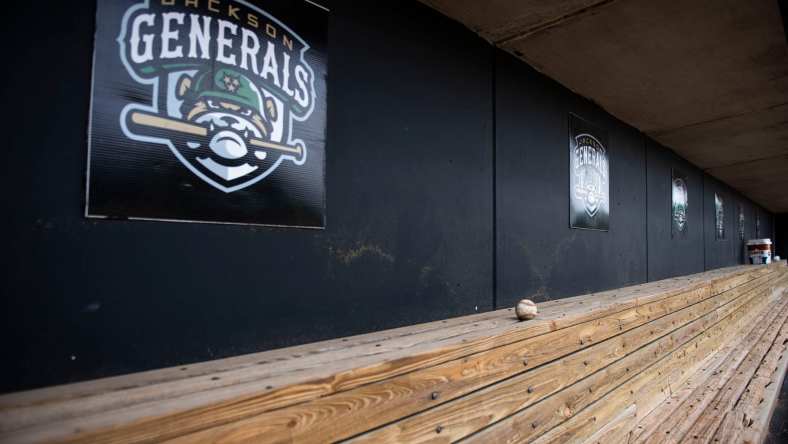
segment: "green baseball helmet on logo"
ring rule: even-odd
[[[261,112],[260,94],[249,79],[244,75],[230,69],[223,68],[215,71],[198,74],[195,78],[193,89],[196,99],[215,99],[223,101],[228,101],[253,110],[259,113]]]

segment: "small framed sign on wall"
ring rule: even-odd
[[[672,170],[671,191],[671,238],[686,238],[688,230],[688,219],[689,197],[687,181],[687,176],[682,172],[674,169]]]
[[[610,225],[610,168],[607,133],[602,129],[570,113],[569,120],[569,169],[570,184],[569,193],[570,228],[589,229],[607,231]]]
[[[253,224],[323,228],[325,218],[325,149],[328,10],[313,1],[296,0],[220,1],[147,0],[98,0],[97,10],[88,157],[86,217]]]
[[[715,238],[718,240],[725,240],[725,222],[724,218],[725,214],[724,207],[724,200],[722,196],[716,193],[714,194],[715,216]]]

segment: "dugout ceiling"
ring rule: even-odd
[[[593,100],[617,117],[639,129],[712,175],[774,212],[788,212],[788,195],[784,192],[788,177],[788,52],[779,3],[775,0],[725,1],[695,0],[676,2],[641,0],[563,0],[554,2],[501,0],[482,2],[467,0],[421,0],[426,4],[461,22],[497,46],[515,55],[570,89]]]

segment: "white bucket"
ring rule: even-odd
[[[772,257],[772,243],[770,239],[755,239],[747,241],[747,253],[751,264],[755,265],[770,264]]]

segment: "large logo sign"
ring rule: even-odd
[[[609,160],[607,148],[607,137],[604,131],[571,114],[570,119],[570,223],[571,228],[582,228],[602,230],[608,230],[610,209],[609,196],[610,177],[609,170]]]
[[[314,3],[301,0],[258,1],[228,0],[157,0],[131,1],[99,0],[97,23],[88,214],[105,216],[309,226],[323,226],[326,70],[325,41],[327,11]],[[136,186],[155,177],[157,185],[139,191],[150,204],[141,206],[141,196],[132,198],[134,203],[122,199],[132,193],[122,190],[111,199],[101,194],[118,190],[103,189],[107,181],[116,186]]]
[[[689,198],[688,188],[686,175],[681,172],[674,169],[672,173],[671,190],[672,188],[671,222],[672,226],[671,233],[673,238],[685,238],[687,234],[687,222]]]

